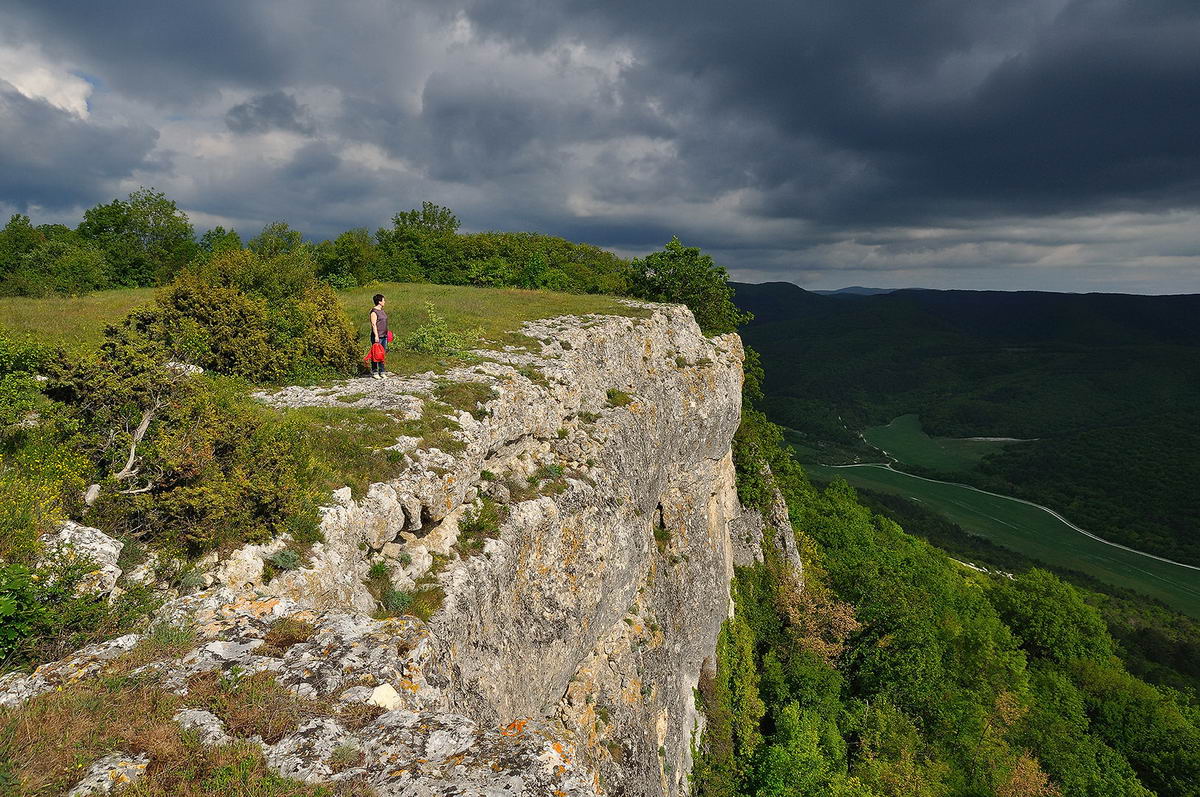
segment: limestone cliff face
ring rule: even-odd
[[[691,745],[699,726],[693,691],[703,665],[711,666],[717,632],[728,611],[733,559],[731,529],[740,519],[729,446],[740,415],[742,348],[736,335],[705,339],[685,307],[655,306],[646,318],[555,319],[530,324],[522,331],[543,343],[540,353],[510,353],[497,362],[451,371],[443,382],[484,381],[498,395],[473,416],[463,411],[457,418],[466,450],[448,457],[432,451],[414,460],[410,473],[327,515],[324,531],[337,551],[327,570],[345,574],[345,562],[360,543],[412,564],[406,576],[420,579],[423,562],[451,551],[464,505],[477,495],[493,495],[511,508],[498,539],[489,541],[481,555],[458,559],[440,575],[446,601],[428,625],[441,650],[451,708],[479,722],[503,725],[523,717],[552,718],[562,725],[608,791],[631,794],[685,794]],[[417,409],[412,397],[435,388],[425,380],[392,380],[352,403],[344,395],[289,389],[269,401]],[[524,484],[539,468],[563,468],[566,490],[515,503],[509,484]],[[331,592],[304,573],[272,587],[294,597]],[[363,604],[362,577],[346,579],[334,598]]]
[[[180,671],[231,667],[273,670],[300,691],[386,707],[376,724],[352,733],[332,719],[268,750],[268,759],[284,773],[319,781],[332,773],[322,762],[336,740],[353,733],[369,753],[360,775],[385,794],[572,794],[687,795],[692,746],[702,730],[693,695],[702,669],[713,665],[716,636],[730,609],[729,586],[734,565],[759,557],[765,529],[794,551],[785,511],[765,520],[737,503],[730,446],[740,413],[742,347],[735,334],[706,339],[682,306],[646,305],[642,317],[571,317],[528,323],[522,331],[535,341],[526,349],[483,353],[483,361],[438,375],[345,383],[322,389],[291,388],[259,398],[281,406],[373,407],[428,420],[440,385],[479,383],[480,403],[452,413],[456,427],[439,438],[442,449],[404,437],[393,446],[405,463],[404,472],[356,500],[342,490],[321,521],[325,542],[314,547],[310,566],[263,583],[263,560],[287,541],[241,549],[213,568],[213,587],[167,606],[162,616],[246,617],[212,626],[209,641]],[[428,622],[367,619],[377,605],[366,584],[372,563],[388,566],[395,589],[438,586],[445,598]],[[296,645],[276,660],[256,652],[272,618],[300,612],[325,636],[320,646]],[[367,640],[388,654],[347,654],[337,677],[312,680],[314,650],[351,651]],[[477,515],[486,499],[503,517],[482,545],[465,545],[464,521]],[[39,690],[27,683],[2,685],[26,695]],[[95,650],[78,665],[94,666]],[[55,670],[39,676],[53,686]]]

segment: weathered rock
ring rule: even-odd
[[[67,521],[55,532],[42,535],[41,540],[44,544],[47,558],[56,556],[60,557],[86,559],[94,565],[95,569],[89,572],[77,589],[80,594],[93,594],[109,595],[123,572],[117,563],[125,544],[94,528]]]
[[[86,646],[77,652],[61,660],[41,665],[32,674],[10,673],[0,678],[0,706],[16,706],[33,697],[58,688],[65,688],[83,679],[99,673],[113,660],[132,649],[143,638],[138,634],[128,634],[111,640]]]
[[[68,793],[68,797],[82,797],[86,795],[108,794],[116,792],[140,778],[144,773],[150,761],[146,755],[128,756],[119,752],[101,758],[90,767],[82,780]]]
[[[437,375],[350,382],[319,389],[293,387],[259,398],[279,406],[374,407],[411,419],[421,418],[439,382],[481,382],[493,397],[467,411],[447,411],[455,444],[422,450],[414,437],[380,444],[400,452],[407,467],[392,481],[373,485],[358,500],[343,488],[322,511],[323,538],[308,554],[312,565],[262,581],[262,561],[286,541],[243,547],[212,570],[217,586],[164,605],[155,622],[192,625],[198,635],[195,649],[176,660],[147,665],[141,673],[160,675],[163,688],[185,693],[190,677],[205,671],[269,672],[294,695],[334,707],[264,750],[273,769],[308,782],[358,779],[385,795],[600,794],[675,796],[688,794],[692,744],[703,727],[693,697],[702,669],[713,667],[717,632],[730,610],[729,584],[734,564],[760,560],[765,540],[800,567],[785,508],[779,501],[765,516],[744,510],[737,501],[730,443],[739,420],[742,350],[736,335],[705,339],[684,307],[649,306],[645,318],[590,317],[552,319],[526,324],[522,332],[544,342],[540,351],[486,352],[482,361]],[[387,565],[394,588],[445,596],[427,624],[411,617],[371,619],[377,603],[365,584],[371,565]],[[207,741],[227,738],[218,719],[196,710],[176,718]],[[281,647],[266,640],[284,618],[306,624],[312,634]],[[476,523],[480,494],[505,505],[492,526]],[[343,721],[342,711],[381,712],[366,726]],[[14,682],[11,700],[19,702],[30,689]]]
[[[406,552],[412,564],[393,576],[403,588],[455,548],[463,505],[480,491],[509,504],[508,519],[480,555],[452,559],[438,578],[447,598],[429,626],[449,678],[451,707],[482,724],[505,724],[521,717],[556,717],[580,743],[579,755],[624,794],[685,794],[692,733],[700,723],[692,696],[701,668],[714,657],[716,634],[729,609],[728,586],[735,558],[760,557],[763,528],[774,529],[780,518],[744,514],[736,498],[729,444],[740,417],[741,345],[736,335],[705,339],[684,307],[654,306],[648,318],[560,318],[526,324],[521,332],[545,342],[541,352],[488,353],[489,361],[434,375],[320,389],[289,388],[261,399],[280,405],[369,406],[419,418],[423,399],[440,382],[484,382],[495,395],[477,415],[454,413],[464,450],[452,456],[409,450],[411,468],[390,484],[373,486],[365,498],[326,509],[321,529],[326,539],[310,570],[285,574],[264,589],[302,601],[318,595],[367,611],[372,603],[362,587],[369,561],[361,550],[384,551],[393,561]],[[553,493],[517,502],[528,480],[549,467],[563,474]],[[630,403],[614,407],[610,389],[632,396]],[[610,752],[615,743],[625,750],[618,764]]]
[[[202,743],[210,745],[221,745],[228,744],[233,741],[226,731],[223,722],[215,715],[208,711],[199,709],[182,709],[174,715],[173,719],[181,728],[194,732]]]

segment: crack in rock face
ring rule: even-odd
[[[275,406],[369,407],[408,420],[445,418],[440,450],[413,437],[379,441],[402,459],[398,475],[357,498],[340,489],[322,511],[322,542],[313,545],[307,567],[282,572],[263,584],[261,561],[288,542],[285,538],[235,551],[210,568],[213,587],[164,605],[156,622],[191,625],[198,641],[185,656],[142,667],[179,695],[199,672],[267,674],[296,698],[328,706],[264,748],[269,765],[278,772],[309,782],[366,781],[384,795],[687,795],[693,743],[703,726],[693,696],[702,668],[713,666],[717,634],[730,609],[732,566],[759,558],[764,537],[790,537],[786,512],[765,518],[738,504],[730,445],[740,417],[743,348],[736,334],[705,338],[686,307],[642,304],[646,317],[582,316],[528,322],[520,332],[541,342],[539,351],[476,352],[478,359],[440,374],[350,381],[320,388],[291,387],[256,397]],[[116,653],[94,647],[22,679],[0,681],[0,704],[17,703],[75,677],[100,672]],[[218,718],[190,710],[176,719],[207,741],[232,738]],[[413,602],[396,604],[401,612],[423,600],[423,616],[371,617],[380,611],[381,585]],[[304,624],[308,635],[281,648],[271,632],[286,620]],[[431,397],[466,396],[453,407]]]

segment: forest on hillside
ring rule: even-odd
[[[902,291],[876,296],[846,295],[820,296],[791,285],[737,285],[736,302],[757,317],[741,331],[748,342],[762,352],[766,374],[766,407],[772,418],[812,440],[854,449],[859,431],[916,412],[926,433],[940,437],[996,436],[1028,439],[988,456],[975,468],[947,473],[907,467],[912,472],[959,481],[1044,504],[1107,539],[1184,562],[1200,564],[1200,492],[1193,487],[1200,470],[1200,325],[1200,296],[1143,296],[937,291]]]
[[[192,262],[244,248],[266,258],[303,250],[313,262],[317,278],[339,290],[378,281],[430,282],[456,285],[509,286],[570,292],[621,294],[629,289],[629,263],[623,259],[598,247],[531,232],[460,233],[460,219],[449,209],[426,201],[418,208],[393,214],[391,225],[372,232],[365,227],[348,230],[334,238],[313,243],[283,221],[271,222],[245,241],[239,232],[218,226],[198,235],[187,215],[162,193],[143,187],[127,197],[89,208],[75,228],[60,224],[34,224],[28,216],[14,214],[0,232],[0,296],[78,295],[110,288],[166,285]]]

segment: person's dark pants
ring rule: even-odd
[[[373,373],[377,372],[381,374],[385,373],[385,365],[383,361],[377,362],[372,361],[371,366],[371,372]],[[378,342],[384,347],[385,351],[388,349],[388,342],[385,337],[384,339],[373,340],[373,343]]]

